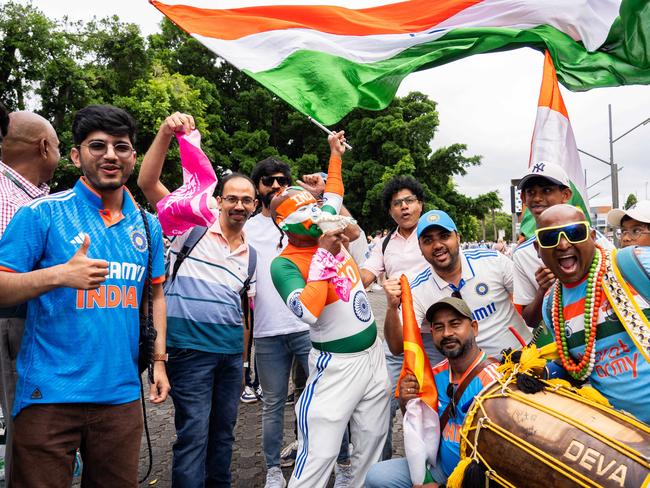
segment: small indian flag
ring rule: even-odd
[[[547,50],[545,54],[543,77],[541,86],[536,119],[531,145],[529,168],[542,161],[554,162],[563,168],[569,178],[572,191],[572,196],[569,203],[582,208],[587,220],[590,220],[585,178],[573,132],[566,107],[561,94],[552,58]],[[535,221],[531,213],[526,208],[521,224],[520,233],[528,237],[533,236],[536,226]]]
[[[435,466],[440,438],[440,427],[438,411],[438,394],[431,366],[428,357],[425,352],[419,326],[416,321],[411,290],[406,276],[402,275],[400,279],[402,295],[402,318],[403,324],[404,358],[402,369],[397,385],[397,392],[403,376],[410,373],[416,377],[419,385],[418,398],[411,400],[407,403],[403,421],[404,447],[412,483],[419,484],[432,481],[427,469],[427,465]]]
[[[327,125],[335,123],[356,107],[380,111],[390,103],[403,79],[412,72],[437,66],[471,55],[526,47],[549,50],[562,83],[574,91],[597,87],[650,83],[650,9],[646,0],[324,0],[330,5],[317,5],[318,0],[149,0],[155,7],[208,48],[256,80],[300,111]]]

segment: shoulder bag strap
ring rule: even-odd
[[[203,226],[196,226],[192,228],[186,241],[176,257],[170,278],[170,282],[173,282],[182,263],[194,248],[207,231],[207,227]]]
[[[488,356],[475,366],[464,379],[456,390],[454,397],[454,404],[458,404],[462,395],[467,387],[476,376],[484,369],[492,364],[499,363],[499,361],[493,358]],[[440,417],[440,428],[441,436],[445,427],[449,420],[450,414],[450,403]]]

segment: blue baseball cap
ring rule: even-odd
[[[446,212],[439,210],[431,210],[422,215],[418,221],[417,230],[417,234],[418,240],[422,233],[430,227],[434,226],[438,226],[450,231],[457,231],[457,228],[454,222]]]

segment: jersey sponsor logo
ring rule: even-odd
[[[300,301],[300,295],[302,289],[294,291],[289,297],[288,300],[288,305],[290,309],[298,318],[302,318],[304,311],[302,305]]]
[[[474,320],[480,321],[485,319],[491,315],[496,312],[496,306],[493,302],[485,307],[480,307],[472,311],[472,316]]]
[[[372,315],[371,312],[371,308],[366,294],[364,290],[360,290],[355,293],[353,300],[353,309],[356,316],[360,321],[365,322],[370,321]]]
[[[137,288],[134,286],[102,285],[97,288],[92,290],[77,290],[76,299],[76,309],[113,308],[126,308],[138,309]]]
[[[140,230],[134,230],[130,235],[131,241],[133,245],[138,251],[142,252],[146,251],[147,247],[147,240],[145,234]]]
[[[36,388],[32,393],[30,397],[31,399],[38,400],[42,399],[42,394],[39,388]]]
[[[142,280],[146,268],[135,263],[125,262],[109,262],[109,273],[106,279],[129,280],[139,282]]]
[[[478,295],[483,296],[487,294],[489,290],[488,284],[484,283],[480,283],[476,285],[475,290]]]

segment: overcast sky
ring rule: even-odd
[[[480,154],[483,158],[482,166],[471,169],[469,174],[457,181],[460,191],[471,196],[497,189],[504,202],[504,209],[510,209],[509,185],[512,178],[516,178],[526,171],[542,72],[543,54],[527,48],[503,53],[474,56],[447,65],[411,75],[403,83],[398,93],[402,95],[414,90],[424,92],[439,104],[440,126],[433,143],[434,148],[458,142],[467,144],[469,155]],[[581,93],[573,93],[561,88],[579,148],[605,159],[609,160],[608,129],[608,104],[612,105],[614,138],[650,117],[650,86],[629,86],[593,90]],[[144,34],[155,32],[163,16],[145,0],[86,0],[57,0],[38,3],[38,7],[51,17],[57,18],[67,15],[73,20],[88,20],[93,16],[102,17],[115,14],[122,20],[139,24]],[[640,200],[650,196],[650,122],[614,144],[614,159],[624,168],[619,175],[621,206],[629,193],[635,193]],[[583,155],[582,164],[587,173],[587,185],[591,184],[609,174],[609,166]],[[608,178],[589,190],[591,205],[611,204],[611,183]],[[346,0],[344,4],[358,8],[378,0]],[[336,3],[328,0],[313,1],[307,0],[299,3]],[[348,136],[353,144],[354,134]],[[281,0],[275,3],[289,3]]]

